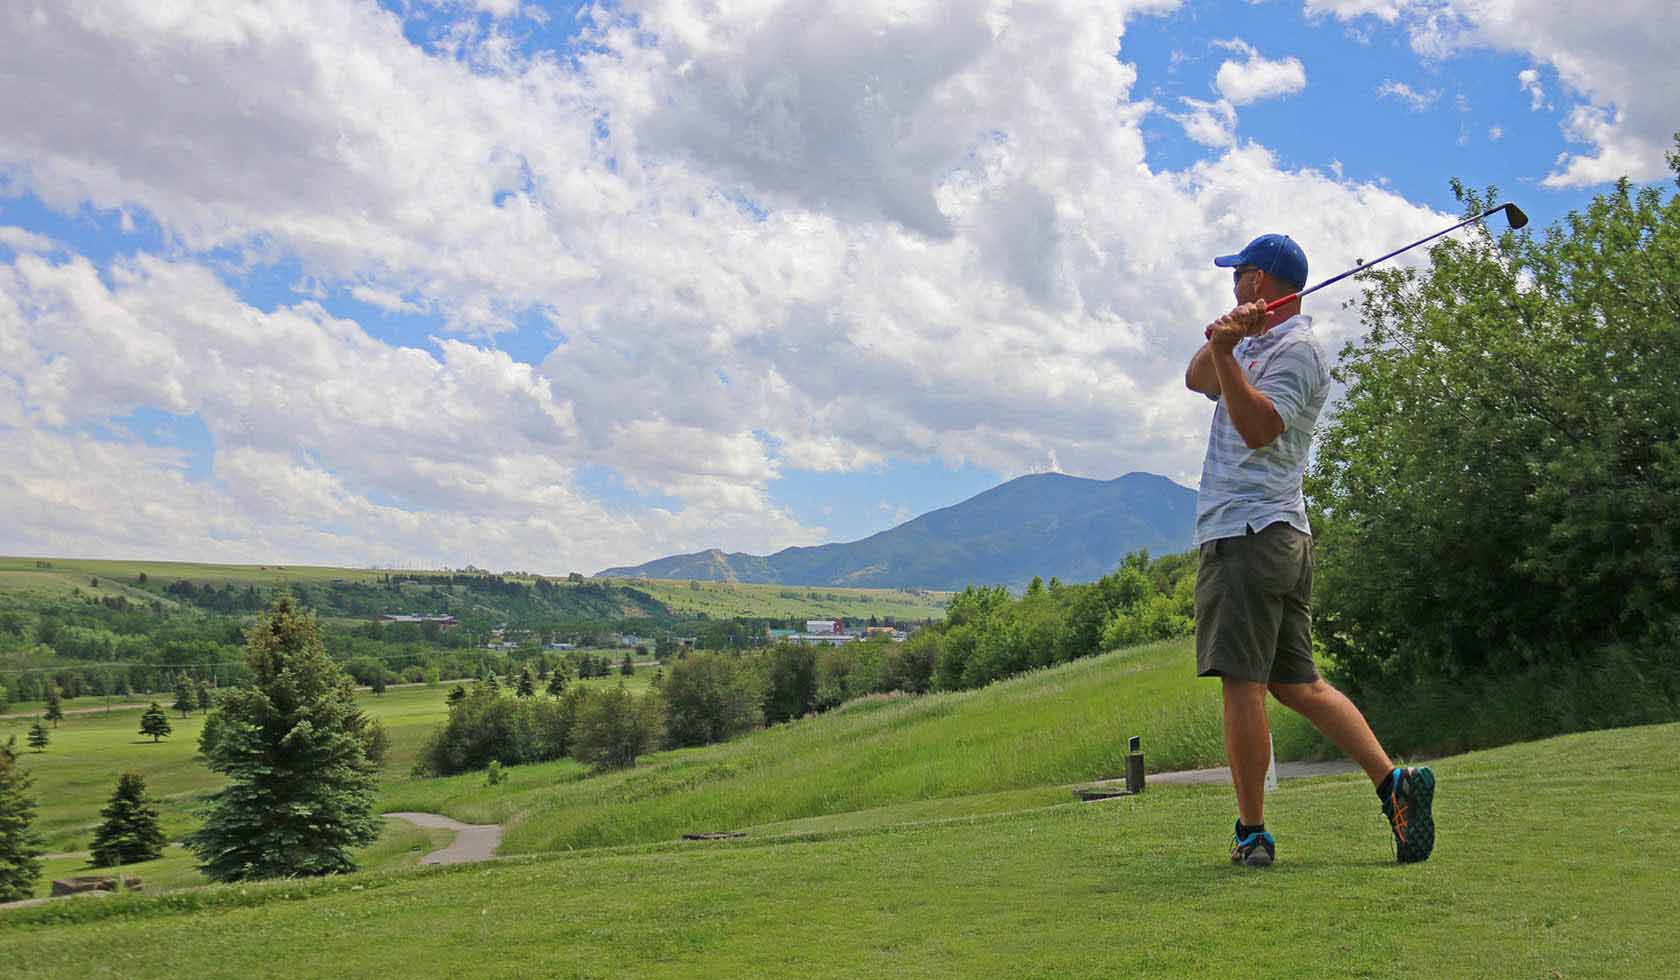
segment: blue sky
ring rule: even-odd
[[[1619,175],[1660,182],[1673,123],[1662,94],[1680,88],[1659,6],[1634,2],[1576,10],[1530,0],[1493,7],[1456,0],[1130,3],[767,4],[719,9],[677,0],[596,6],[495,0],[273,0],[167,11],[138,1],[78,2],[0,16],[17,53],[0,111],[0,445],[13,466],[0,479],[0,553],[361,564],[400,562],[584,571],[708,547],[755,552],[865,536],[1025,473],[1053,470],[1105,480],[1137,469],[1195,482],[1209,409],[1175,381],[1204,323],[1230,304],[1228,280],[1207,262],[1263,230],[1286,230],[1307,245],[1315,280],[1451,223],[1451,177],[1517,200],[1541,227],[1584,205]],[[1338,290],[1316,312],[1331,343],[1356,335]]]

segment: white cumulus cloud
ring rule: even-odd
[[[1233,105],[1239,106],[1266,99],[1289,95],[1302,91],[1306,85],[1306,75],[1302,63],[1294,57],[1273,60],[1263,57],[1256,49],[1238,38],[1221,44],[1246,55],[1244,61],[1224,61],[1216,73],[1215,86],[1224,99]]]

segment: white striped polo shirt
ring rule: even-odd
[[[1250,383],[1270,400],[1282,421],[1285,431],[1263,448],[1250,450],[1231,421],[1223,399],[1217,400],[1197,500],[1195,543],[1242,535],[1281,520],[1305,533],[1311,533],[1301,488],[1315,425],[1329,392],[1329,361],[1311,329],[1311,317],[1297,314],[1259,336],[1242,339],[1232,353]]]

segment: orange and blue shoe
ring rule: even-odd
[[[1271,865],[1275,859],[1275,840],[1269,832],[1263,831],[1251,832],[1245,835],[1240,821],[1238,821],[1234,839],[1234,845],[1231,855],[1232,864],[1241,864],[1251,867],[1266,867]]]
[[[1389,791],[1382,801],[1383,813],[1388,817],[1395,842],[1397,862],[1404,864],[1425,861],[1431,854],[1435,841],[1435,828],[1432,816],[1432,803],[1435,787],[1435,776],[1429,767],[1395,768],[1392,774]]]

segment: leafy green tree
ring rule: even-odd
[[[535,692],[535,682],[529,666],[524,666],[519,673],[516,684],[516,696],[526,698],[533,696]]]
[[[762,712],[766,724],[773,724],[801,717],[815,707],[817,693],[816,652],[811,648],[789,643],[779,643],[767,652],[768,667]]]
[[[168,717],[158,703],[154,701],[142,715],[140,723],[139,734],[152,736],[155,744],[163,737],[170,735],[172,731],[172,726]]]
[[[1507,684],[1527,671],[1550,671],[1555,687],[1570,669],[1592,674],[1606,655],[1630,660],[1623,697],[1596,721],[1578,716],[1564,727],[1659,718],[1675,710],[1672,684],[1664,707],[1660,672],[1672,670],[1672,639],[1680,630],[1680,397],[1680,197],[1623,183],[1536,237],[1530,231],[1449,239],[1430,250],[1430,268],[1367,272],[1361,312],[1367,333],[1344,350],[1337,375],[1348,391],[1324,434],[1307,487],[1315,510],[1319,558],[1314,609],[1339,682],[1356,698],[1401,703],[1436,684],[1460,685],[1488,676]],[[1468,213],[1483,209],[1490,199],[1455,185]],[[1680,154],[1669,159],[1680,176]]]
[[[762,680],[741,658],[723,654],[697,654],[676,662],[664,686],[664,697],[667,707],[667,743],[674,747],[703,745],[719,741],[753,729],[762,723]]]
[[[45,719],[53,723],[55,729],[64,717],[59,689],[54,685],[49,684],[46,694]]]
[[[159,813],[154,801],[147,796],[143,777],[139,773],[127,772],[120,776],[114,793],[106,807],[101,810],[103,821],[95,832],[92,843],[92,865],[96,867],[139,863],[160,857],[167,842],[159,826]]]
[[[631,655],[627,653],[620,662],[619,669],[620,676],[633,676],[634,672],[634,664]]]
[[[37,720],[30,727],[27,740],[31,749],[37,752],[43,751],[49,743],[49,733],[47,727]]]
[[[463,685],[457,683],[446,696],[446,703],[451,706],[459,703],[467,697],[467,692]]]
[[[208,712],[213,705],[213,696],[209,684],[201,679],[196,686],[195,694],[197,707],[202,711]]]
[[[371,691],[376,697],[381,695],[387,690],[387,682],[386,673],[382,667],[372,674],[369,681],[369,686]]]
[[[29,897],[34,883],[40,876],[42,847],[31,827],[37,802],[28,794],[34,780],[18,763],[11,741],[0,747],[0,903]]]
[[[10,706],[10,693],[3,681],[0,681],[0,712],[6,711]]]
[[[293,876],[314,876],[355,870],[350,851],[377,839],[380,823],[373,813],[376,770],[368,758],[369,741],[376,736],[355,704],[352,682],[326,654],[315,618],[297,608],[289,596],[280,599],[247,633],[247,663],[252,675],[251,685],[230,690],[214,710],[223,717],[224,729],[206,757],[209,768],[228,777],[225,787],[212,796],[201,828],[188,836],[187,844],[201,860],[200,870],[215,881]]]
[[[177,675],[174,690],[175,699],[171,709],[181,712],[183,718],[197,707],[197,696],[191,681],[185,673]]]
[[[579,708],[574,726],[572,752],[574,757],[598,770],[632,768],[638,756],[656,747],[663,738],[663,717],[661,701],[656,694],[637,698],[620,685],[603,693],[587,698]]]

